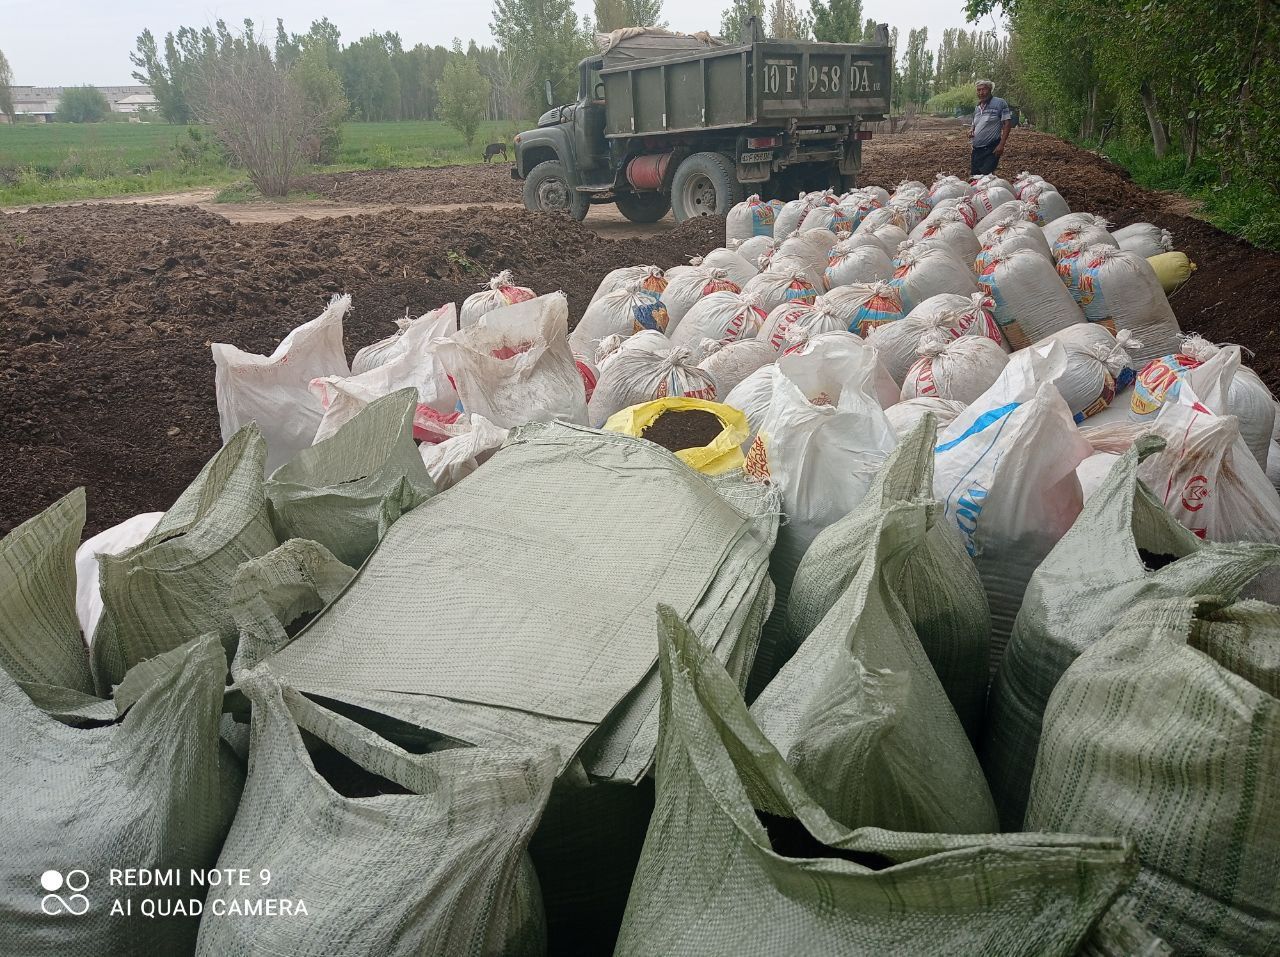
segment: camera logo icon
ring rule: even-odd
[[[49,917],[64,914],[80,916],[86,913],[90,906],[89,899],[82,893],[89,885],[89,875],[81,869],[68,870],[65,875],[57,870],[51,869],[45,871],[40,877],[40,886],[46,892],[41,901],[41,911]],[[64,896],[60,891],[71,892]]]

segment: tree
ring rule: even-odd
[[[311,126],[303,145],[303,153],[308,162],[319,164],[337,163],[342,139],[342,123],[347,114],[349,105],[344,93],[340,74],[329,65],[323,48],[314,47],[298,54],[290,66],[291,79],[301,96],[306,114],[311,118]]]
[[[629,22],[630,13],[624,0],[594,0],[594,25],[596,32],[604,34],[628,26],[636,25]]]
[[[75,123],[87,123],[100,122],[107,119],[111,111],[110,106],[104,94],[93,86],[66,87],[57,104],[57,116],[60,121]]]
[[[735,43],[739,41],[749,18],[755,17],[762,28],[765,20],[764,0],[731,0],[731,4],[722,14],[722,18],[720,34],[722,38],[729,42]]]
[[[662,18],[663,0],[623,0],[631,26],[666,28],[668,23]]]
[[[810,19],[799,12],[793,0],[770,0],[768,34],[771,38],[784,39],[807,39],[810,32]]]
[[[11,122],[15,120],[16,116],[11,87],[12,83],[12,73],[10,65],[2,51],[0,51],[0,112],[9,117]]]
[[[499,118],[509,120],[519,119],[528,101],[534,78],[532,64],[510,51],[500,50],[487,74],[496,100]]]
[[[810,0],[810,11],[813,23],[813,35],[818,41],[847,43],[862,41],[864,34],[861,0]]]
[[[495,0],[490,28],[503,51],[527,60],[531,66],[534,80],[526,107],[534,116],[541,112],[540,101],[544,81],[551,81],[553,101],[562,103],[574,99],[577,92],[577,63],[593,49],[592,41],[580,24],[572,0]]]
[[[354,115],[365,121],[392,120],[400,119],[400,80],[393,64],[393,53],[402,51],[398,35],[391,33],[381,34],[374,33],[364,37],[346,47],[341,56],[341,70],[344,89]]]
[[[459,43],[455,40],[454,51],[445,67],[438,86],[441,114],[446,123],[462,135],[468,146],[472,144],[486,111],[490,89],[489,81],[483,77],[473,59],[463,54]]]

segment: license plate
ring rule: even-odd
[[[772,158],[772,151],[763,151],[759,152],[751,152],[741,154],[740,162],[746,164],[770,162]]]

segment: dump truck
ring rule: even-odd
[[[567,212],[581,221],[592,204],[613,203],[632,222],[653,223],[672,211],[676,220],[725,213],[749,192],[790,199],[802,191],[830,188],[843,191],[857,184],[862,142],[872,136],[863,123],[888,115],[893,62],[886,26],[878,27],[874,43],[851,44],[763,39],[753,17],[738,43],[726,44],[704,35],[686,36],[651,30],[615,31],[606,50],[579,63],[578,101],[548,110],[533,129],[516,135],[513,178],[523,181],[523,203],[531,210]]]

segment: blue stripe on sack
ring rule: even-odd
[[[947,451],[959,445],[967,439],[991,426],[1016,410],[1021,403],[1013,402],[1001,407],[990,410],[979,416],[969,428],[961,435],[953,440],[935,448],[935,454]]]

